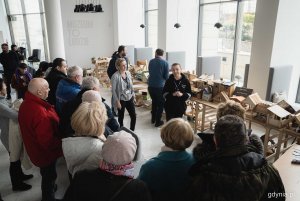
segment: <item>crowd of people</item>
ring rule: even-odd
[[[159,131],[163,146],[158,155],[145,162],[140,169],[138,176],[134,178],[134,163],[139,147],[139,140],[134,132],[137,118],[134,103],[135,97],[131,75],[128,71],[128,60],[126,56],[126,47],[122,46],[114,53],[108,69],[112,85],[112,109],[101,96],[99,80],[94,77],[83,77],[83,70],[77,66],[69,67],[63,58],[55,58],[52,64],[41,62],[38,76],[33,76],[27,73],[25,63],[11,61],[16,55],[11,51],[7,51],[7,45],[2,43],[1,63],[4,68],[4,79],[0,79],[0,117],[1,141],[10,154],[13,149],[9,137],[10,121],[18,122],[23,142],[26,152],[34,165],[40,168],[42,201],[55,201],[56,181],[57,176],[56,165],[57,159],[64,156],[69,174],[70,184],[63,199],[67,201],[88,200],[130,200],[134,201],[193,200],[197,201],[204,200],[228,201],[247,200],[275,200],[268,197],[268,193],[285,193],[284,187],[277,170],[264,159],[262,143],[258,137],[246,128],[244,120],[245,109],[237,103],[229,102],[219,105],[217,116],[217,121],[211,134],[198,134],[203,141],[193,149],[193,154],[185,150],[192,145],[195,136],[189,122],[182,119],[186,109],[185,101],[191,97],[191,86],[182,72],[181,65],[177,63],[171,65],[172,74],[169,76],[169,65],[163,58],[164,51],[160,48],[156,50],[154,59],[149,62],[149,91],[152,101],[151,123],[158,127],[162,126]],[[22,171],[20,158],[15,156],[9,167],[13,191],[28,191],[32,187],[23,181],[33,178],[33,175],[25,175]],[[16,89],[18,98],[24,98],[17,112],[10,105],[11,96],[8,89],[11,84]],[[123,122],[126,108],[131,119],[128,133]],[[163,108],[166,113],[166,123],[162,119]],[[283,196],[276,200],[286,200]],[[118,121],[114,118],[118,115]]]

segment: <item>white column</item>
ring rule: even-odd
[[[257,0],[256,12],[255,17],[253,37],[251,53],[250,65],[248,83],[248,88],[251,88],[260,95],[262,99],[265,99],[266,97],[267,86],[269,74],[269,69],[271,64],[271,60],[273,48],[274,39],[276,24],[279,0]]]
[[[160,48],[164,50],[165,51],[167,51],[167,0],[159,0],[158,3],[158,48]]]
[[[65,58],[65,50],[64,43],[63,30],[61,14],[61,9],[60,0],[55,0],[47,1],[49,0],[45,1],[44,0],[45,14],[46,18],[46,22],[48,37],[49,47],[50,57],[51,61],[56,58],[58,57],[63,58]]]

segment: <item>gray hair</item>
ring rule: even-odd
[[[85,92],[84,92],[82,96],[82,102],[88,102],[90,103],[94,101],[102,103],[102,98],[99,92],[94,90],[89,90]]]
[[[94,88],[95,87],[100,85],[99,81],[96,77],[88,76],[89,77],[85,77],[82,82],[81,89],[85,89],[90,90]]]
[[[76,76],[77,75],[83,75],[83,71],[81,67],[77,66],[71,66],[73,67],[69,67],[67,70],[67,74],[68,78],[71,78]]]

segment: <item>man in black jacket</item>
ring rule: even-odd
[[[11,80],[13,75],[18,67],[20,62],[19,61],[18,55],[13,51],[9,51],[8,46],[6,43],[1,44],[2,52],[0,55],[0,62],[3,66],[4,72],[3,78],[4,77],[7,88],[7,99],[10,100],[11,98],[11,89],[10,84],[11,86]]]
[[[67,71],[68,67],[66,62],[64,59],[60,58],[57,58],[53,60],[53,66],[50,72],[46,78],[47,82],[48,80],[50,90],[49,93],[47,101],[51,104],[55,106],[56,104],[56,91],[59,81],[64,78],[67,78]]]
[[[128,70],[128,64],[129,66],[128,58],[126,56],[127,51],[125,46],[121,45],[120,47],[119,45],[118,51],[114,52],[111,59],[109,63],[109,66],[107,70],[107,73],[110,79],[111,79],[112,75],[117,71],[115,64],[116,60],[119,58],[123,58],[125,59],[127,64],[127,69],[125,70]]]

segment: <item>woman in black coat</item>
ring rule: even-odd
[[[185,112],[187,107],[186,104],[186,100],[190,98],[191,96],[191,87],[189,81],[185,76],[185,75],[181,73],[182,69],[179,63],[173,63],[171,69],[173,74],[171,74],[165,84],[163,91],[163,95],[166,101],[165,102],[165,107],[166,117],[167,121],[168,121],[173,118],[182,118],[182,117]]]

